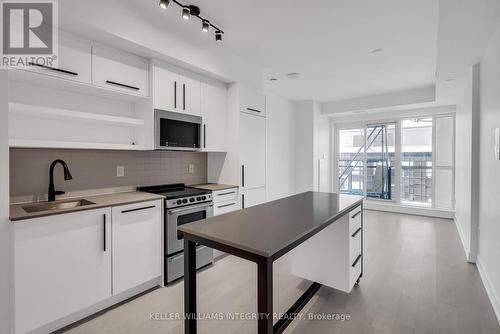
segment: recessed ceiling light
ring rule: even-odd
[[[358,111],[354,111],[352,112],[357,114],[358,113],[364,113],[368,111],[364,110],[356,110]]]
[[[374,49],[370,52],[374,54],[376,53],[379,53],[385,51],[385,50],[381,48],[376,48],[378,49]]]
[[[285,75],[287,76],[287,77],[291,79],[297,79],[300,75],[300,73],[295,72],[291,72]]]
[[[270,78],[269,81],[274,82],[278,81],[278,79],[276,78]]]
[[[450,78],[445,81],[447,82],[452,82],[456,81],[454,78]]]

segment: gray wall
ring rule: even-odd
[[[47,193],[48,185],[48,171],[50,163],[56,159],[63,159],[68,164],[74,180],[63,181],[63,175],[61,166],[56,167],[55,178],[56,190],[73,191],[130,186],[163,184],[181,182],[188,184],[194,184],[205,183],[207,179],[207,161],[206,153],[144,151],[117,151],[83,150],[37,149],[10,149],[10,197],[31,196],[36,196]],[[116,166],[125,166],[125,177],[116,177]],[[194,173],[188,173],[189,164],[194,164]]]
[[[0,333],[10,333],[10,285],[11,271],[10,250],[11,227],[8,219],[9,215],[9,191],[8,187],[9,171],[9,159],[8,128],[8,76],[6,70],[0,70],[0,183],[2,186],[0,192]]]

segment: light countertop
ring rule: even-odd
[[[93,204],[65,209],[61,209],[30,213],[24,210],[23,207],[39,204],[46,204],[49,202],[42,202],[15,204],[10,206],[10,221],[16,221],[54,215],[89,210],[106,207],[110,207],[135,203],[164,199],[164,196],[145,192],[132,191],[130,192],[124,192],[74,198],[68,198],[52,202],[51,203],[57,204],[57,203],[74,201],[84,199],[96,204]]]
[[[207,183],[209,184],[203,184],[190,186],[199,189],[207,190],[212,191],[225,190],[230,189],[237,188],[239,187],[234,185],[230,185],[211,183]]]

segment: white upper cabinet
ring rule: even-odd
[[[31,219],[15,222],[14,233],[15,318],[16,333],[25,333],[59,319],[111,297],[111,208],[105,208]]]
[[[149,96],[149,65],[148,61],[140,57],[117,50],[106,46],[98,45],[94,45],[93,50],[93,82],[95,85],[122,92],[144,96]]]
[[[113,294],[115,295],[156,278],[162,275],[162,201],[153,201],[113,207],[112,212],[113,274]]]
[[[266,118],[244,113],[240,113],[240,150],[241,172],[241,185],[243,189],[250,189],[262,187],[265,187],[266,183]]]
[[[213,81],[205,81],[201,83],[201,93],[203,124],[203,142],[202,146],[204,151],[213,152],[223,152],[227,151],[227,133],[228,129],[227,114],[227,88],[224,83]]]
[[[169,65],[157,63],[153,66],[153,104],[155,109],[184,113],[194,115],[201,115],[201,103],[200,99],[201,89],[201,85],[200,81],[196,76],[185,73]]]
[[[57,66],[37,66],[33,65],[27,68],[29,71],[36,72],[64,79],[90,84],[91,82],[91,46],[90,42],[76,36],[66,34],[61,32],[59,36],[59,43],[58,62]]]
[[[240,111],[243,112],[253,114],[264,117],[266,116],[266,103],[265,96],[262,92],[250,89],[246,87],[240,86]]]

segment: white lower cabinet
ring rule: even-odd
[[[293,275],[313,281],[337,289],[347,292],[350,292],[362,273],[363,266],[362,233],[363,235],[362,214],[362,207],[360,205],[300,245],[290,252],[291,266],[291,271]]]
[[[15,333],[25,333],[106,299],[112,295],[111,276],[111,208],[98,209],[31,219],[14,223],[14,263]]]
[[[267,202],[266,201],[266,187],[261,187],[263,188],[248,189],[241,191],[241,207],[243,208],[247,208]]]
[[[162,260],[162,222],[161,218],[162,214],[162,201],[154,201],[114,207],[113,206],[112,212],[113,274],[113,293],[114,295],[132,288],[155,278],[161,276]]]
[[[235,211],[240,209],[240,204],[238,196],[238,187],[223,190],[213,191],[212,195],[214,207],[214,216],[225,214],[230,212]]]
[[[56,323],[67,324],[65,318],[105,301],[109,302],[119,298],[118,294],[162,276],[162,200],[146,202],[49,216],[14,222],[14,269],[15,333],[24,333],[34,330],[45,332],[47,327],[53,329]]]

